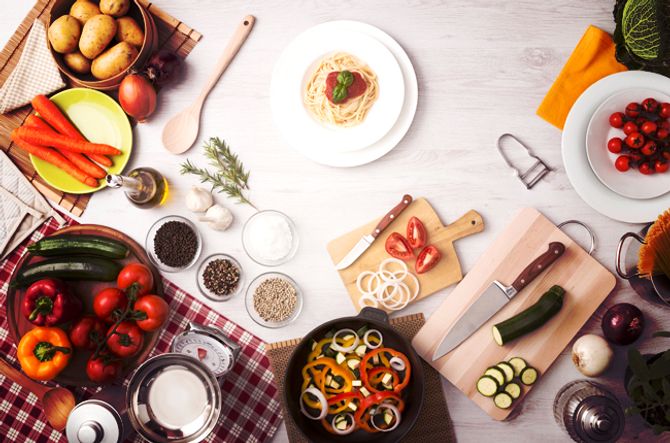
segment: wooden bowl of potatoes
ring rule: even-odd
[[[48,45],[61,72],[76,86],[108,91],[117,89],[122,80],[131,69],[140,69],[156,49],[158,42],[158,35],[153,18],[139,0],[57,0],[51,10],[48,31]]]

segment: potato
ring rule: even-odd
[[[144,41],[144,33],[136,21],[130,17],[126,16],[117,19],[117,29],[116,38],[118,42],[124,41],[134,46],[141,47]]]
[[[116,33],[116,21],[111,16],[100,14],[90,18],[86,23],[83,28],[79,42],[79,48],[82,54],[89,59],[93,59],[103,52],[107,46],[112,40]]]
[[[130,0],[100,0],[100,9],[102,13],[110,15],[116,17],[120,17],[126,15],[129,9],[130,5]]]
[[[75,51],[82,32],[81,26],[78,20],[68,15],[64,15],[55,20],[50,26],[48,30],[48,38],[51,45],[56,52],[63,53],[67,53]]]
[[[112,77],[124,71],[131,65],[138,55],[137,49],[132,45],[126,42],[120,42],[103,53],[93,60],[91,68],[92,73],[98,80],[104,80]]]
[[[70,10],[70,15],[75,18],[83,25],[93,16],[101,14],[100,10],[96,4],[86,0],[77,0],[72,6]]]
[[[66,65],[73,71],[80,74],[89,74],[91,67],[91,61],[85,57],[78,51],[63,55],[63,58]]]

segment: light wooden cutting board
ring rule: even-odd
[[[361,294],[357,288],[356,281],[359,274],[364,271],[377,271],[381,262],[390,257],[385,250],[385,240],[394,230],[405,236],[408,220],[413,216],[418,217],[425,225],[428,235],[427,242],[436,246],[442,255],[440,262],[431,270],[418,276],[414,270],[415,258],[407,263],[409,270],[417,276],[420,284],[420,291],[415,301],[428,296],[461,280],[462,274],[460,264],[452,242],[464,237],[484,230],[484,223],[480,215],[474,211],[470,211],[448,226],[444,226],[434,209],[426,199],[420,198],[410,204],[363,254],[357,261],[347,268],[338,272],[356,309],[360,311],[359,301]],[[327,249],[334,264],[338,263],[357,242],[362,236],[371,233],[381,218],[380,217],[332,241],[327,245]]]
[[[413,340],[413,346],[422,357],[494,419],[505,420],[514,408],[505,410],[496,408],[491,398],[484,397],[476,391],[476,382],[488,367],[516,356],[522,357],[543,375],[615,286],[616,277],[535,209],[527,208],[521,211],[482,256],[474,267],[432,315]],[[454,323],[495,279],[509,285],[530,262],[546,251],[551,241],[561,241],[566,247],[564,254],[517,295],[500,311],[458,347],[437,361],[432,362],[432,355]],[[508,318],[534,304],[542,294],[555,284],[562,286],[566,291],[563,306],[559,313],[541,328],[502,347],[494,342],[491,331],[492,325]],[[514,402],[513,407],[518,406],[531,388],[525,387],[522,397]]]

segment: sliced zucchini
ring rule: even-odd
[[[363,357],[366,353],[366,345],[359,345],[355,350],[355,352],[358,356]]]
[[[353,380],[352,383],[352,387],[361,387],[362,385],[362,381],[360,380]]]
[[[507,393],[514,399],[516,399],[520,397],[521,393],[521,389],[520,385],[514,382],[513,382],[506,384],[503,389],[506,393]]]
[[[522,370],[528,366],[527,362],[522,358],[520,357],[512,357],[508,362],[514,369],[514,376],[519,377]]]
[[[318,344],[318,342],[316,340],[312,339],[311,350],[313,351],[316,347]]]
[[[387,372],[388,373],[384,374],[381,380],[382,384],[387,385],[388,385],[391,380],[393,376],[392,374]]]
[[[496,365],[497,368],[501,369],[504,373],[505,377],[505,381],[508,383],[512,381],[514,377],[514,369],[509,363],[505,362],[501,362]]]
[[[520,381],[525,385],[529,386],[533,384],[537,381],[538,375],[538,371],[532,367],[528,366],[522,370],[520,374]]]
[[[356,335],[357,334],[359,338],[362,338],[367,331],[369,329],[367,325],[364,325],[356,331]]]
[[[339,351],[336,355],[336,360],[337,364],[342,364],[345,360],[346,359],[345,355],[340,352]]]
[[[350,369],[354,370],[358,368],[360,365],[360,360],[353,358],[355,359],[351,359],[347,360],[347,365]]]
[[[496,379],[489,375],[485,375],[480,377],[476,384],[477,391],[481,394],[487,397],[491,397],[495,395],[498,390],[499,385]]]
[[[513,402],[513,399],[510,394],[509,394],[505,392],[501,392],[501,393],[496,394],[493,400],[496,407],[500,408],[501,409],[506,409],[510,408]]]
[[[359,391],[364,397],[366,397],[370,396],[370,392],[364,387],[361,387]]]
[[[484,373],[484,375],[487,375],[493,377],[497,382],[499,387],[504,385],[506,381],[506,378],[504,373],[502,369],[495,367],[489,367]]]

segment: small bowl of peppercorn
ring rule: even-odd
[[[152,225],[147,235],[146,242],[146,250],[150,260],[163,272],[179,272],[189,268],[195,264],[201,254],[202,246],[202,241],[196,226],[189,220],[180,216],[173,215],[161,218]]]
[[[285,274],[278,272],[268,272],[258,276],[250,283],[246,293],[245,302],[248,313],[255,322],[262,326],[270,328],[277,328],[285,326],[293,322],[300,314],[303,304],[302,292],[294,280]]]
[[[197,284],[202,294],[209,299],[218,302],[226,301],[238,294],[243,286],[242,271],[240,264],[234,257],[226,254],[219,253],[211,255],[204,260],[199,267],[197,274]]]

